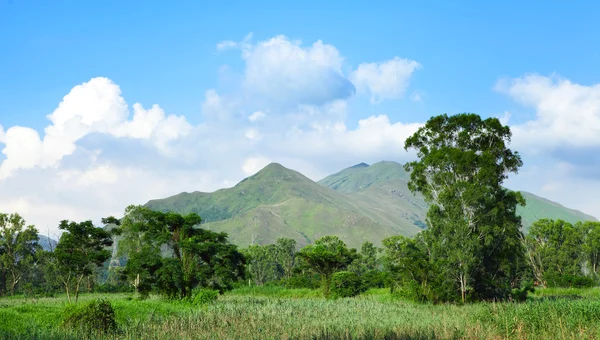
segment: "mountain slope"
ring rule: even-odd
[[[362,166],[358,169],[354,167],[348,168],[323,179],[319,183],[345,194],[354,200],[366,205],[373,209],[379,208],[391,213],[396,216],[401,216],[406,223],[418,223],[425,220],[427,205],[421,195],[413,195],[408,189],[407,185],[410,175],[406,172],[401,164],[394,162],[379,162],[367,167]],[[522,218],[524,230],[527,230],[532,223],[541,218],[561,219],[573,223],[583,220],[596,220],[595,218],[576,210],[566,208],[559,204],[526,192],[522,192],[527,203],[525,207],[518,207],[517,212]]]
[[[299,245],[305,245],[320,237],[328,235],[338,235],[349,244],[356,247],[366,240],[379,243],[382,238],[401,233],[411,235],[417,232],[418,228],[413,225],[399,225],[383,219],[345,195],[318,184],[297,172],[286,168],[276,163],[272,163],[254,175],[245,179],[232,188],[219,190],[213,193],[184,193],[164,199],[149,201],[146,206],[155,210],[187,213],[194,212],[202,216],[205,222],[204,227],[211,230],[227,232],[234,243],[241,245],[256,243],[262,244],[271,243],[281,236],[296,239]]]
[[[393,162],[380,162],[370,166],[362,163],[343,170],[316,183],[299,173],[275,163],[270,164],[256,174],[243,180],[234,187],[209,193],[197,192],[181,194],[148,202],[146,206],[154,210],[187,213],[196,212],[204,219],[203,227],[211,230],[228,232],[231,241],[241,246],[274,243],[279,236],[295,239],[300,247],[323,236],[336,234],[352,247],[359,247],[365,240],[379,244],[384,237],[401,234],[410,237],[426,227],[424,222],[428,206],[420,195],[413,195],[408,189],[409,175],[400,164]],[[572,223],[582,220],[596,220],[592,217],[529,193],[523,192],[528,206],[518,208],[526,231],[535,220],[541,218],[563,219]]]

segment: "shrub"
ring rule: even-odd
[[[359,276],[352,272],[346,271],[341,271],[333,274],[331,281],[329,292],[332,298],[339,298],[352,297],[356,296],[362,292],[363,288],[362,281]]]
[[[82,307],[74,307],[68,308],[65,312],[65,316],[62,325],[67,328],[78,329],[88,333],[100,333],[105,334],[117,332],[118,328],[113,307],[110,302],[104,299],[97,299]]]
[[[301,288],[315,289],[319,288],[321,283],[320,275],[304,276],[300,275],[296,275],[286,279],[282,279],[279,284],[285,288],[294,289],[303,289]]]
[[[554,287],[577,288],[587,288],[592,287],[596,284],[592,278],[585,276],[579,276],[566,274],[562,275],[557,273],[547,273],[544,277],[547,283],[548,287]]]
[[[389,273],[376,270],[366,271],[361,277],[362,285],[362,290],[365,291],[371,288],[385,288],[388,274]]]
[[[530,293],[534,293],[535,289],[532,281],[523,281],[520,288],[515,288],[511,290],[511,299],[514,301],[518,302],[522,302],[526,301],[529,292]]]
[[[200,289],[194,293],[194,295],[192,299],[192,303],[197,306],[205,305],[208,304],[212,303],[216,301],[219,295],[219,292],[215,290],[205,289]]]

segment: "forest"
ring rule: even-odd
[[[227,233],[203,229],[201,215],[151,210],[143,206],[128,206],[122,217],[106,216],[99,227],[90,221],[62,221],[58,227],[62,232],[58,241],[43,248],[37,230],[16,213],[0,215],[0,335],[6,338],[78,338],[82,337],[131,338],[366,338],[373,339],[418,338],[548,338],[559,333],[568,338],[599,338],[600,296],[596,288],[600,283],[600,222],[583,221],[573,224],[561,220],[539,219],[525,234],[515,208],[525,200],[519,193],[507,190],[501,185],[510,173],[517,173],[522,164],[519,154],[509,149],[511,130],[494,118],[483,119],[475,114],[434,116],[403,145],[417,153],[417,159],[404,166],[411,174],[409,189],[424,196],[430,206],[427,216],[427,228],[412,239],[399,235],[387,237],[378,245],[365,241],[359,249],[348,247],[338,235],[325,236],[299,249],[294,239],[280,238],[274,244],[239,247],[230,242]]]

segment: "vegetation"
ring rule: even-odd
[[[312,182],[275,164],[244,182],[237,189],[259,187],[264,196],[251,198],[257,202],[231,206],[229,212],[249,213],[265,202],[271,203],[291,194],[311,205],[322,205],[324,214],[340,210],[356,221],[336,230],[337,236],[321,236],[306,246],[294,238],[280,237],[271,244],[252,244],[242,249],[229,241],[229,234],[207,229],[199,213],[153,210],[145,206],[129,206],[122,218],[106,217],[101,228],[90,222],[61,221],[59,227],[63,232],[57,244],[46,242],[46,249],[40,245],[41,236],[18,215],[0,214],[0,296],[0,334],[1,338],[217,338],[463,338],[512,337],[541,338],[558,334],[563,337],[594,338],[600,337],[599,318],[600,222],[539,219],[525,235],[517,209],[526,204],[521,194],[502,188],[502,181],[522,165],[519,154],[507,148],[511,131],[494,118],[483,119],[473,114],[435,116],[406,141],[405,148],[417,150],[418,159],[407,164],[401,175],[408,187],[428,203],[427,229],[410,238],[397,233],[382,239],[382,248],[365,238],[358,250],[345,242],[343,238],[375,230],[355,228],[366,218],[360,211],[369,205],[359,205],[347,196],[331,211],[332,198],[365,191],[364,185],[383,180],[366,171],[371,167],[362,164],[336,176],[330,184],[346,195],[321,187],[310,195],[304,189]],[[231,199],[232,192],[223,192],[224,199]],[[355,179],[354,183],[345,181],[346,175]],[[311,224],[312,232],[312,236],[320,234]],[[78,304],[81,291],[85,303]]]
[[[118,336],[99,332],[92,336],[98,339],[231,339],[270,339],[277,338],[312,339],[455,339],[506,339],[510,338],[529,339],[596,339],[600,337],[600,302],[598,290],[542,289],[524,303],[485,303],[462,306],[450,305],[413,304],[396,299],[385,290],[371,290],[354,298],[327,300],[321,297],[307,296],[303,291],[279,289],[277,296],[263,291],[272,291],[269,287],[255,290],[235,290],[221,295],[216,302],[198,307],[193,305],[154,298],[142,301],[128,299],[128,295],[116,294],[105,296],[94,294],[81,296],[84,305],[99,298],[107,298],[113,307],[119,331]],[[0,338],[7,339],[35,338],[40,339],[79,339],[92,337],[82,330],[60,326],[65,310],[63,296],[52,298],[29,299],[21,298],[0,298]]]
[[[276,164],[271,164],[233,187],[210,193],[183,193],[170,197],[149,202],[145,205],[153,210],[177,212],[183,214],[194,212],[202,216],[204,228],[229,234],[231,242],[241,247],[257,244],[261,245],[274,244],[278,238],[294,239],[300,247],[311,243],[322,236],[333,235],[340,237],[348,246],[358,248],[366,240],[380,247],[383,239],[392,235],[414,236],[426,227],[426,215],[429,206],[421,194],[414,195],[408,188],[410,173],[404,170],[403,165],[388,160],[368,166],[364,164],[343,170],[316,183],[297,172]],[[529,226],[539,218],[561,219],[573,224],[579,221],[595,221],[594,217],[586,215],[529,193],[522,192],[527,204],[517,207],[517,214],[522,217],[523,230],[528,230]],[[228,211],[217,218],[214,211]]]

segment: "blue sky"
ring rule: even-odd
[[[412,155],[403,153],[401,141],[394,148],[383,143],[392,144],[432,115],[441,113],[474,112],[486,116],[511,117],[507,122],[515,132],[515,148],[523,154],[526,168],[508,183],[517,189],[527,190],[600,217],[600,200],[593,195],[574,194],[572,188],[600,188],[597,155],[600,112],[600,68],[600,25],[597,20],[600,5],[592,1],[544,2],[414,2],[383,1],[360,4],[346,1],[258,2],[178,2],[177,6],[163,1],[0,1],[0,148],[6,146],[0,158],[5,164],[0,179],[0,210],[17,209],[36,223],[52,225],[58,217],[52,212],[59,208],[74,218],[98,218],[97,214],[118,213],[125,205],[186,190],[211,190],[232,184],[268,161],[278,161],[316,178],[361,161],[378,161],[377,157],[405,162]],[[157,182],[155,189],[133,195],[120,195],[132,202],[116,202],[93,209],[101,198],[119,195],[124,175]],[[360,121],[372,117],[391,134],[356,153],[345,149],[370,130],[361,129]],[[140,116],[149,117],[152,105],[160,105],[150,131],[127,123],[133,119],[135,102],[143,106]],[[73,118],[89,122],[90,111],[103,117],[77,129],[66,123]],[[29,192],[17,183],[31,183],[32,177],[45,179]],[[184,181],[160,180],[166,173],[178,173]],[[278,61],[273,59],[294,52],[300,59]],[[98,194],[82,201],[80,195],[101,187]],[[398,66],[406,73],[386,78],[385,72],[399,72]],[[61,143],[43,142],[47,135],[55,136]],[[84,83],[94,84],[79,92],[73,88]],[[249,120],[254,112],[266,113],[261,119]],[[60,110],[54,123],[46,117]],[[89,90],[97,94],[92,101],[85,93]],[[129,179],[129,191],[139,191]],[[216,47],[227,40],[229,48]],[[54,132],[43,131],[53,124]]]

